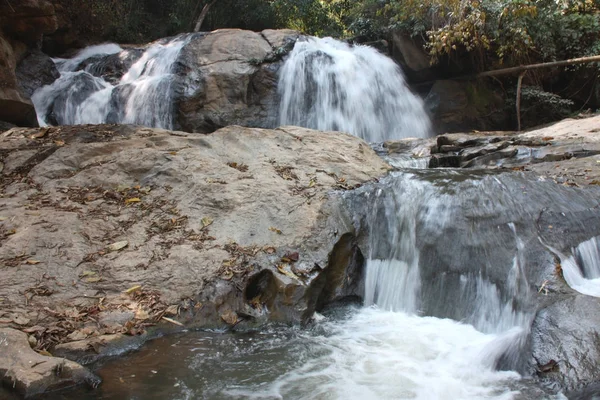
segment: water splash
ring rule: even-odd
[[[409,137],[428,137],[430,124],[421,100],[413,94],[407,87],[401,70],[393,61],[373,48],[366,46],[354,46],[329,38],[311,38],[305,41],[297,42],[281,71],[279,81],[279,91],[281,96],[280,115],[280,125],[295,125],[322,130],[331,130],[347,132],[371,142],[378,142]]]
[[[72,124],[127,123],[169,129],[173,129],[173,85],[176,79],[172,70],[181,50],[189,40],[190,34],[156,42],[149,46],[142,55],[114,85],[92,74],[99,70],[105,56],[118,53],[121,60],[127,59],[131,52],[113,44],[94,46],[84,49],[72,59],[55,59],[57,66],[62,76],[51,85],[39,89],[32,97],[40,125],[59,124],[57,125]]]

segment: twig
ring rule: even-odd
[[[6,0],[6,2],[14,14],[16,12],[15,9],[14,9],[9,1],[10,0]]]

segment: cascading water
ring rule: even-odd
[[[600,237],[594,237],[580,244],[572,250],[573,255],[568,257],[561,254],[561,264],[564,278],[571,287],[581,293],[597,297],[600,297]]]
[[[138,50],[124,50],[113,44],[94,46],[85,49],[71,59],[56,59],[55,62],[61,74],[60,78],[51,85],[40,88],[32,97],[38,117],[40,125],[56,124],[67,125],[71,124],[126,123],[169,129],[173,128],[173,85],[176,78],[172,70],[180,52],[189,39],[189,34],[174,38],[162,40],[150,45],[136,62],[134,62],[118,82],[110,83],[102,77],[103,66],[107,56],[118,56],[120,63],[130,58]]]
[[[342,131],[358,136],[369,142],[378,142],[409,137],[428,137],[430,124],[421,100],[409,91],[399,66],[370,46],[354,46],[329,38],[310,38],[305,41],[298,41],[280,72],[279,91],[281,96],[280,113],[280,125],[297,125],[315,129]]]

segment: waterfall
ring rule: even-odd
[[[417,317],[449,318],[471,325],[479,332],[494,336],[480,353],[485,355],[485,363],[511,369],[519,368],[523,361],[521,349],[525,346],[534,312],[528,306],[531,296],[526,270],[525,245],[521,237],[520,226],[512,222],[503,222],[489,226],[490,215],[502,215],[504,221],[513,205],[519,206],[506,192],[505,185],[522,184],[502,181],[493,176],[466,176],[456,171],[434,171],[430,172],[398,172],[382,180],[375,190],[364,189],[362,208],[357,209],[357,224],[366,224],[369,250],[365,281],[365,304],[382,310],[405,313]],[[520,208],[515,208],[511,217],[520,220]],[[352,201],[356,202],[356,194],[350,194]]]
[[[280,72],[279,91],[281,97],[280,112],[280,125],[296,125],[321,130],[343,131],[360,137],[369,142],[378,142],[409,137],[428,137],[430,124],[421,100],[412,93],[407,86],[400,68],[390,59],[371,47],[358,45],[352,46],[330,38],[309,38],[307,41],[298,41]]]
[[[108,44],[88,47],[71,59],[54,59],[61,76],[57,81],[36,91],[32,97],[41,127],[51,124],[67,125],[76,124],[123,123],[134,124],[169,129],[173,128],[173,84],[176,78],[172,70],[181,50],[189,39],[190,35],[182,35],[174,38],[161,40],[150,45],[137,61],[133,63],[117,82],[110,83],[103,75],[108,56],[117,56],[111,61],[125,65],[125,61],[135,56],[135,50],[124,50],[114,44]]]
[[[561,264],[564,277],[569,286],[581,293],[596,297],[600,297],[600,244],[599,237],[594,237],[579,244],[576,248],[572,249],[572,256],[564,256],[555,250],[554,251],[561,256]]]

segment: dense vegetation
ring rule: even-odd
[[[206,30],[227,27],[235,27],[257,30],[268,28],[291,28],[315,35],[330,35],[340,37],[357,37],[361,40],[374,40],[385,37],[392,31],[403,32],[420,41],[430,53],[434,62],[446,57],[460,57],[468,54],[474,58],[481,69],[503,65],[562,59],[600,53],[600,2],[596,0],[216,0],[202,27]],[[120,42],[139,42],[191,30],[200,9],[210,0],[56,0],[74,15],[72,21],[79,21],[85,33],[98,35]]]

